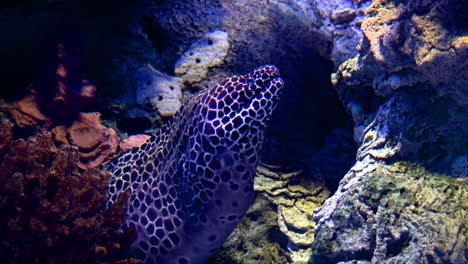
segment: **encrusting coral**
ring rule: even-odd
[[[81,173],[77,166],[79,155],[76,148],[66,144],[56,148],[51,132],[40,133],[28,140],[20,139],[13,141],[13,125],[9,120],[0,120],[0,253],[3,263],[119,263],[137,263],[131,259],[119,260],[119,256],[133,240],[134,230],[130,229],[122,233],[118,230],[124,221],[125,196],[108,209],[100,211],[107,199],[104,191],[108,183],[107,174],[91,168]]]
[[[79,148],[80,159],[78,166],[83,169],[90,168],[95,168],[101,165],[106,161],[110,160],[117,151],[120,139],[119,138],[114,130],[106,127],[101,124],[99,113],[80,113],[78,120],[74,121],[72,125],[68,128],[67,133],[71,143]]]
[[[35,89],[34,84],[30,87],[27,95],[21,99],[10,104],[4,103],[0,104],[0,110],[8,112],[15,124],[20,127],[32,127],[39,130],[49,130],[53,132],[55,144],[72,144],[78,147],[78,151],[80,158],[78,165],[80,169],[96,168],[102,165],[106,162],[112,159],[118,150],[120,140],[116,132],[112,129],[108,128],[101,124],[100,113],[95,112],[89,113],[84,112],[95,98],[96,87],[90,82],[86,80],[80,80],[79,93],[71,89],[74,78],[68,67],[67,58],[64,46],[61,44],[58,45],[58,64],[52,86],[57,86],[53,89],[52,98],[46,88],[39,89]]]
[[[37,103],[36,96],[36,92],[33,90],[31,90],[30,94],[26,96],[20,100],[15,102],[10,106],[4,107],[6,106],[1,107],[9,111],[14,119],[19,125],[24,126],[33,126],[39,123],[48,121],[48,118],[41,112]]]

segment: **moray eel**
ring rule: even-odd
[[[126,212],[127,218],[124,228],[132,227],[136,228],[138,235],[131,248],[135,256],[141,259],[143,263],[172,264],[185,264],[202,263],[219,248],[236,226],[251,204],[254,196],[253,185],[261,147],[267,122],[276,106],[283,87],[283,81],[279,75],[279,71],[275,66],[265,65],[246,75],[228,78],[216,85],[196,95],[180,109],[173,119],[145,144],[117,158],[106,169],[111,175],[109,189],[110,196],[107,206],[115,202],[124,191],[130,191]]]

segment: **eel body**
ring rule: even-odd
[[[127,218],[124,228],[132,227],[136,228],[138,235],[132,246],[133,254],[145,263],[170,264],[187,264],[202,263],[217,250],[236,226],[251,204],[254,196],[253,184],[261,146],[267,122],[276,106],[283,87],[283,82],[276,67],[271,65],[265,65],[246,75],[231,77],[196,95],[182,107],[172,120],[147,142],[138,148],[124,154],[113,161],[106,169],[112,175],[108,190],[110,194],[107,206],[111,205],[126,191],[131,192],[126,209]]]

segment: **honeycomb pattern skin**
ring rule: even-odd
[[[164,263],[185,264],[202,263],[219,248],[238,223],[253,201],[254,194],[253,185],[256,168],[267,122],[276,106],[283,87],[283,82],[276,67],[271,65],[265,65],[246,75],[231,77],[193,97],[160,132],[142,146],[124,154],[112,162],[107,169],[112,175],[109,187],[110,198],[107,205],[112,205],[125,190],[131,193],[127,208],[127,220],[124,228],[133,227],[137,228],[138,236],[132,246],[132,253],[144,263]]]

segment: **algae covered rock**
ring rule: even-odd
[[[355,164],[340,182],[338,189],[315,213],[316,235],[309,263],[466,263],[467,233],[466,203],[468,198],[466,180],[461,179],[467,175],[466,157],[467,113],[466,103],[467,85],[466,70],[467,44],[461,17],[462,1],[405,1],[399,2],[374,0],[355,6],[356,18],[342,24],[330,24],[329,30],[357,30],[355,51],[336,49],[334,54],[337,70],[332,76],[333,85],[354,121],[354,138],[360,146],[357,152]],[[402,160],[416,162],[429,171],[404,163],[394,163]],[[328,4],[346,3],[351,1],[333,1]],[[438,175],[433,172],[448,174],[453,178]],[[356,28],[355,19],[361,20]]]
[[[419,167],[408,163],[397,163],[392,165],[374,167],[374,171],[366,173],[365,179],[360,182],[347,183],[347,188],[339,199],[331,198],[336,204],[336,208],[323,220],[324,213],[320,212],[315,219],[321,219],[314,245],[310,263],[336,263],[342,261],[360,260],[364,263],[467,263],[466,249],[468,245],[468,181],[455,179],[430,173]]]
[[[354,57],[348,59],[338,66],[337,72],[332,75],[332,81],[343,103],[353,118],[355,125],[355,138],[358,144],[367,145],[365,135],[370,130],[379,130],[376,136],[393,145],[400,145],[394,154],[401,160],[411,160],[419,162],[431,170],[456,175],[468,175],[467,171],[461,172],[462,165],[459,157],[465,155],[468,144],[466,137],[468,133],[466,124],[467,107],[468,81],[466,74],[468,51],[468,43],[460,17],[463,9],[460,0],[449,4],[439,0],[429,5],[422,2],[404,2],[397,4],[392,2],[375,0],[369,3],[361,24],[362,35]]]

